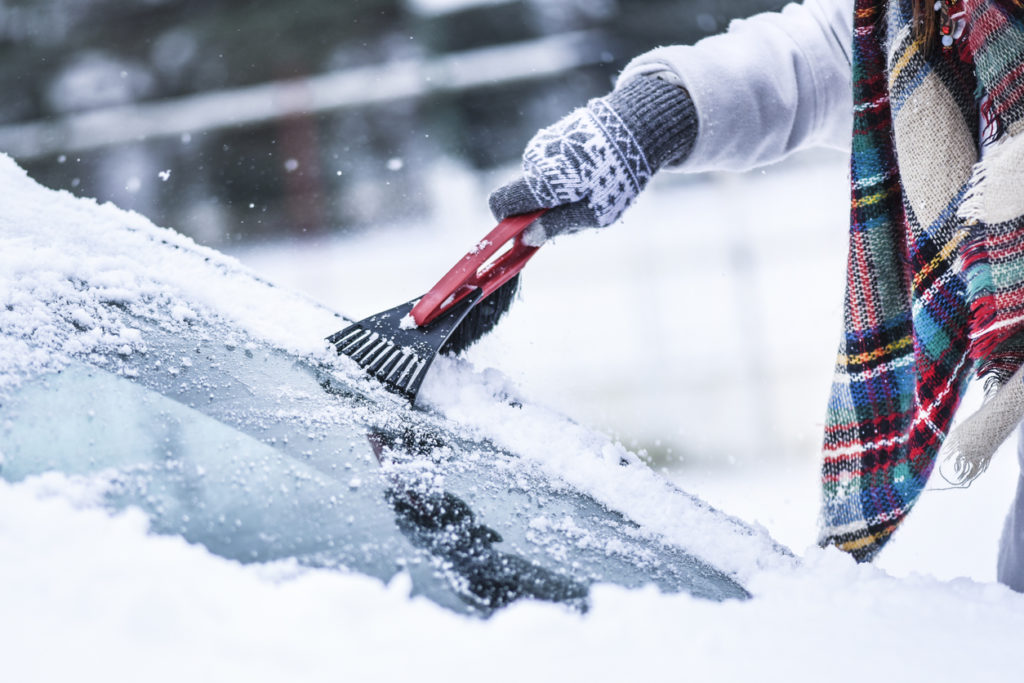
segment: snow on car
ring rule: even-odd
[[[845,647],[864,652],[878,645],[879,628],[918,637],[878,656],[879,666],[894,668],[914,659],[922,674],[1001,680],[1024,622],[1024,600],[1000,586],[895,579],[833,551],[810,550],[802,562],[760,530],[722,514],[664,480],[613,440],[514,396],[496,371],[480,373],[454,359],[437,364],[429,394],[449,396],[443,407],[410,408],[329,350],[323,338],[346,321],[301,295],[271,285],[233,260],[127,212],[39,187],[7,157],[0,157],[0,551],[0,641],[5,679],[127,680],[144,669],[147,679],[220,678],[326,680],[471,679],[485,673],[494,680],[683,674],[702,680],[812,680],[825,669],[836,680],[854,680],[835,668]],[[964,632],[988,645],[984,658],[927,660],[936,644],[955,652]]]

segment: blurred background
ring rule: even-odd
[[[237,257],[273,281],[300,290],[349,317],[360,318],[422,294],[494,224],[485,206],[489,190],[514,177],[522,148],[535,131],[607,90],[630,57],[659,45],[692,42],[725,29],[731,19],[783,6],[775,0],[0,0],[0,147],[42,184],[126,207]],[[523,295],[506,322],[467,355],[479,369],[496,368],[529,398],[615,436],[685,486],[734,513],[768,524],[781,540],[801,546],[812,541],[818,500],[817,463],[822,421],[841,320],[848,196],[846,160],[841,153],[808,152],[752,174],[659,175],[620,226],[556,241],[541,251],[524,274]]]
[[[179,0],[0,0],[0,145],[43,183],[117,203],[213,245],[307,232],[351,232],[431,211],[422,164],[443,155],[481,171],[514,161],[532,132],[590,97],[604,93],[629,57],[659,44],[689,42],[724,28],[730,18],[782,5],[776,0]]]

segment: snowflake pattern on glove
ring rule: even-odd
[[[649,181],[654,172],[637,141],[617,113],[603,99],[594,99],[587,106],[573,112],[557,123],[538,132],[527,146],[523,159],[523,167],[525,178],[539,205],[548,208],[584,201],[593,212],[598,226],[606,226],[615,222]]]

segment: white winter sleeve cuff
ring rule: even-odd
[[[639,75],[656,75],[687,88],[697,111],[698,131],[695,147],[685,161],[672,168],[683,171],[744,170],[778,161],[796,150],[817,145],[848,150],[852,127],[851,53],[853,0],[807,0],[801,4],[790,4],[780,12],[767,13],[733,22],[726,33],[703,40],[692,46],[661,47],[633,59],[620,76],[617,88]]]

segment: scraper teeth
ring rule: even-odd
[[[393,346],[387,353],[382,356],[371,371],[378,379],[384,379],[388,377],[397,363],[401,361],[405,353],[404,348],[397,346]]]
[[[476,300],[467,298],[465,303],[451,309],[447,317],[426,326],[409,326],[404,324],[416,300],[351,324],[327,338],[339,354],[347,356],[370,377],[379,381],[389,390],[402,395],[413,401],[433,361]]]
[[[357,325],[354,325],[335,334],[328,338],[328,341],[336,346],[336,348],[340,348],[346,345],[357,336],[365,332],[364,328]]]
[[[363,328],[356,328],[349,334],[345,335],[336,342],[336,348],[339,354],[351,355],[352,349],[358,349],[372,334],[370,331]]]
[[[362,342],[360,346],[352,351],[347,352],[350,357],[362,366],[364,365],[364,359],[372,356],[379,348],[383,344],[387,344],[386,340],[382,339],[378,333],[372,333],[366,340]]]
[[[361,364],[368,373],[375,374],[381,365],[393,354],[397,347],[391,342],[386,341],[382,344],[378,344],[370,354],[368,354]]]
[[[396,364],[382,378],[385,382],[389,382],[396,386],[399,378],[404,374],[405,370],[410,363],[415,361],[416,357],[413,353],[409,353],[407,349],[403,348],[401,356],[397,360]]]
[[[409,387],[413,386],[417,378],[426,364],[423,360],[417,357],[415,363],[410,364],[406,371],[401,379],[400,390],[407,393]]]

